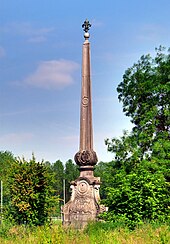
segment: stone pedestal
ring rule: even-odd
[[[98,220],[97,219],[98,214],[102,212],[104,207],[99,205],[100,199],[99,193],[100,181],[100,177],[94,177],[93,174],[93,168],[91,167],[87,167],[81,169],[80,177],[71,183],[71,186],[72,192],[70,201],[65,204],[63,208],[63,214],[64,218],[63,220],[63,224],[67,226],[73,226],[74,228],[81,229],[90,221]]]

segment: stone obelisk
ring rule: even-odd
[[[85,226],[90,220],[96,220],[99,213],[103,211],[103,207],[99,205],[100,197],[99,195],[100,179],[99,177],[94,177],[93,170],[94,172],[94,166],[97,162],[97,156],[93,148],[93,139],[92,116],[92,96],[91,91],[90,58],[90,54],[89,29],[91,25],[87,19],[82,26],[84,31],[84,36],[85,40],[83,44],[82,55],[82,80],[81,103],[80,128],[80,147],[78,151],[75,156],[75,161],[79,168],[80,172],[80,176],[75,181],[71,182],[71,186],[72,192],[71,199],[64,205],[63,210],[63,225],[71,225],[77,228],[81,228]]]

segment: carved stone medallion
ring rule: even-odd
[[[89,188],[89,184],[86,182],[88,181],[82,180],[78,182],[77,187],[77,193],[81,195],[86,195],[87,191],[88,193]]]
[[[84,96],[82,100],[82,104],[85,106],[87,106],[89,101],[88,97],[86,97]]]

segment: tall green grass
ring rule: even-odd
[[[16,226],[4,225],[6,224],[0,226],[0,243],[5,244],[45,244],[49,243],[60,244],[118,244],[161,244],[170,244],[170,226],[163,224],[162,225],[158,224],[157,225],[145,224],[137,228],[132,231],[125,227],[119,227],[112,223],[96,222],[98,223],[91,223],[83,230],[77,230],[70,228],[66,228],[59,224],[54,223],[54,224],[37,227]]]

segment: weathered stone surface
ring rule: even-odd
[[[81,150],[83,151],[78,151],[80,152],[76,153],[75,157],[75,161],[77,165],[81,166],[85,166],[92,165],[90,166],[96,165],[97,161],[98,161],[97,157],[96,152],[87,150]]]
[[[63,225],[71,225],[77,228],[83,228],[88,222],[92,220],[96,220],[99,213],[105,211],[105,207],[99,205],[100,199],[99,193],[100,183],[100,177],[94,177],[93,170],[94,172],[94,166],[98,161],[96,153],[93,149],[93,140],[92,117],[92,104],[91,89],[90,66],[90,50],[89,35],[88,31],[91,25],[87,19],[83,24],[85,41],[83,45],[82,70],[82,81],[81,104],[80,127],[80,147],[78,151],[75,156],[75,160],[76,164],[80,166],[80,177],[71,183],[71,187],[72,191],[71,198],[64,206],[62,210],[63,212]]]
[[[100,198],[99,194],[100,180],[98,177],[92,177],[91,179],[84,177],[79,177],[78,179],[71,183],[72,194],[71,197],[70,201],[66,203],[63,209],[64,217],[64,224],[73,226],[77,228],[83,228],[89,221],[97,219],[97,215],[103,211],[103,207],[99,205]]]

